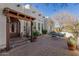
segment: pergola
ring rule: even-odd
[[[10,40],[9,27],[9,23],[10,17],[16,18],[21,20],[30,21],[31,23],[31,37],[30,41],[32,42],[32,21],[36,19],[35,18],[31,16],[29,16],[20,12],[14,10],[9,8],[5,8],[3,9],[3,13],[6,17],[6,21],[7,19],[6,24],[6,50],[9,50],[10,48]]]

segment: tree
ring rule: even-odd
[[[50,29],[51,32],[54,27],[54,21],[50,20],[47,22],[47,24]]]
[[[78,37],[79,33],[79,22],[76,23],[72,25],[68,25],[64,26],[64,30],[65,28],[67,32],[71,32],[74,36],[76,39]]]

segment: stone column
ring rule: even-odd
[[[40,23],[40,32],[42,35],[42,23]]]
[[[36,22],[36,29],[38,32],[38,22]]]
[[[24,34],[24,24],[23,20],[20,20],[20,36],[22,37]]]

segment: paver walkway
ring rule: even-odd
[[[72,56],[76,55],[79,55],[79,51],[78,50],[72,51],[68,50],[66,43],[66,40],[58,38],[52,38],[48,35],[44,35],[39,37],[38,38],[36,42],[29,43],[31,42],[26,43],[26,44],[15,48],[10,50],[10,51],[2,53],[0,53],[0,55],[11,56],[65,56],[74,55]]]

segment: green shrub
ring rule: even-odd
[[[47,30],[42,30],[42,33],[45,34],[47,33]]]
[[[35,36],[39,36],[41,34],[37,31],[35,31],[31,33],[33,34],[31,35]]]

